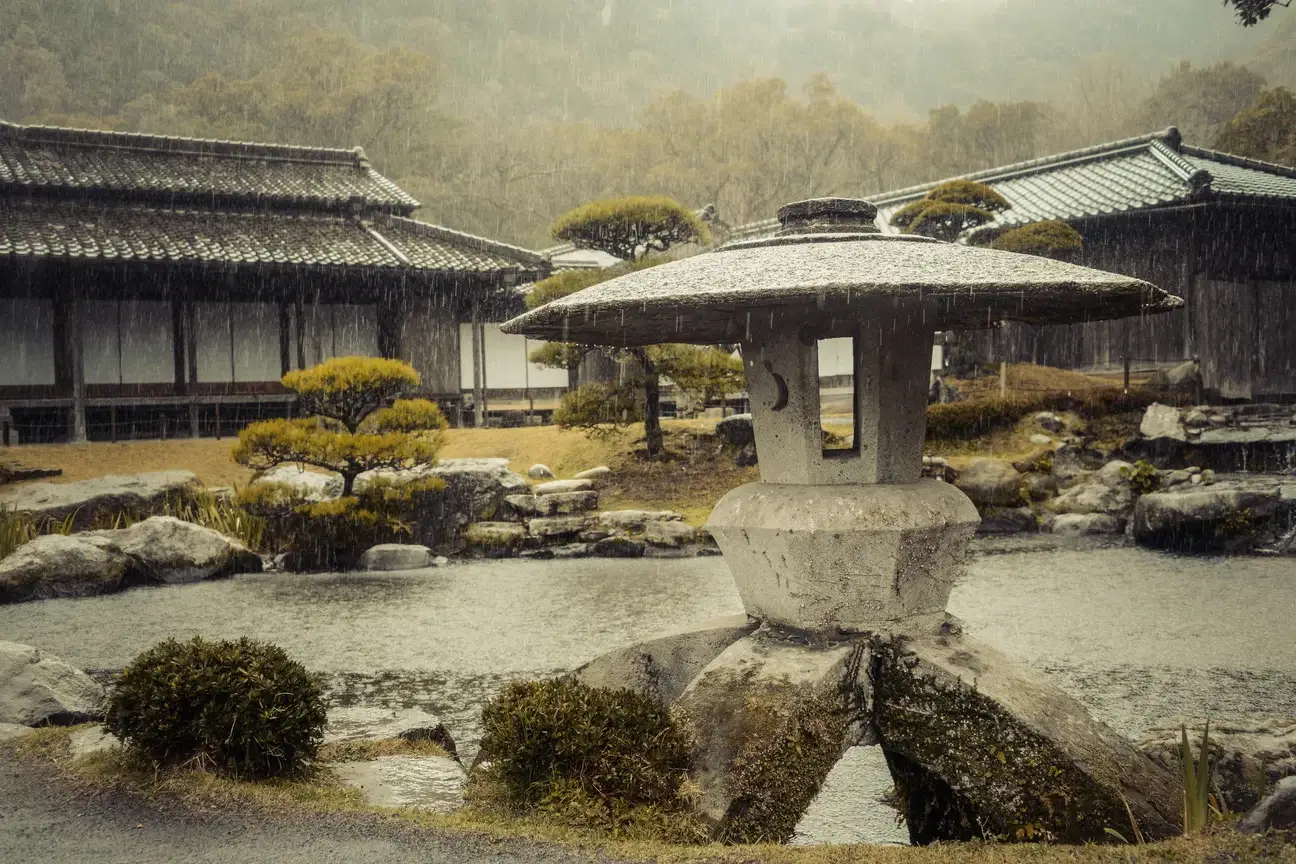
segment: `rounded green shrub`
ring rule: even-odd
[[[513,683],[484,707],[482,750],[490,761],[490,772],[510,806],[528,808],[544,805],[556,810],[590,798],[615,803],[618,811],[647,806],[671,810],[681,807],[680,791],[689,765],[689,749],[685,735],[674,723],[666,706],[653,698],[630,690],[616,690],[588,687],[570,676],[551,680]]]
[[[322,739],[326,718],[323,690],[318,681],[279,647],[247,639],[213,642],[197,638],[190,641],[165,640],[137,657],[119,676],[107,706],[105,729],[123,740],[133,750],[162,765],[192,764],[245,778],[264,778],[297,772],[315,756]]]

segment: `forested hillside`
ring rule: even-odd
[[[1130,4],[1113,0],[705,0],[122,0],[0,0],[0,117],[13,120],[366,148],[380,168],[425,201],[424,217],[530,245],[544,245],[548,221],[575,202],[619,192],[664,192],[696,206],[714,202],[730,223],[763,217],[790,198],[823,194],[861,194],[1177,123],[1190,140],[1208,144],[1267,87],[1296,84],[1296,12],[1280,10],[1260,27],[1243,29],[1217,0],[1162,0]],[[1269,136],[1285,134],[1266,108],[1257,121]]]

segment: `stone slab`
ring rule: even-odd
[[[553,494],[591,491],[595,488],[593,480],[583,479],[569,479],[565,480],[557,480],[539,484],[532,488],[532,492],[537,496],[544,496]]]
[[[0,722],[28,726],[55,725],[71,725],[97,719],[104,713],[104,687],[84,672],[34,647],[10,642],[0,642]]]
[[[190,471],[163,471],[128,475],[108,475],[97,478],[67,483],[38,482],[0,490],[0,507],[31,513],[39,517],[60,521],[72,515],[74,530],[84,530],[92,526],[101,515],[114,515],[120,511],[130,511],[138,517],[160,512],[167,494],[198,487],[197,477]]]
[[[734,642],[752,632],[759,625],[743,613],[710,621],[694,628],[658,637],[605,654],[577,669],[575,673],[582,682],[591,686],[615,689],[628,688],[649,694],[666,703],[674,702],[713,659]]]
[[[385,756],[373,760],[339,763],[329,766],[343,784],[360,790],[368,804],[379,807],[416,809],[444,813],[452,812],[462,806],[466,777],[463,768],[453,758],[433,756]]]
[[[361,556],[359,564],[361,570],[382,572],[424,569],[435,566],[433,551],[424,546],[397,544],[383,544],[369,548]]]

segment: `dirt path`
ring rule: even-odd
[[[124,796],[103,796],[78,791],[49,767],[18,759],[0,750],[0,861],[27,864],[196,864],[387,864],[515,864],[579,864],[590,859],[565,850],[516,842],[496,843],[419,831],[373,818],[347,815],[285,817],[243,812],[191,812]]]

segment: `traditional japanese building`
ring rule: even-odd
[[[1186,300],[1184,310],[1144,318],[1045,326],[1013,323],[969,334],[959,343],[979,360],[1036,363],[1072,369],[1116,370],[1128,361],[1142,367],[1173,365],[1191,358],[1199,359],[1206,396],[1219,399],[1296,399],[1296,170],[1184,144],[1176,128],[1161,132],[971,174],[965,177],[993,186],[1012,206],[989,224],[969,233],[966,242],[983,242],[1010,228],[1046,220],[1063,220],[1082,233],[1084,244],[1075,262],[1144,279]],[[945,180],[867,197],[879,206],[878,225],[887,232],[891,215]],[[778,229],[776,219],[736,228],[733,239],[766,236]]]
[[[461,399],[460,322],[504,318],[521,308],[515,287],[547,275],[551,265],[537,253],[414,220],[419,203],[373,169],[363,152],[0,124],[0,411],[24,441],[232,432],[252,417],[291,413],[293,398],[278,382],[283,373],[341,355],[363,354],[404,358],[422,373],[425,395],[450,404]]]

